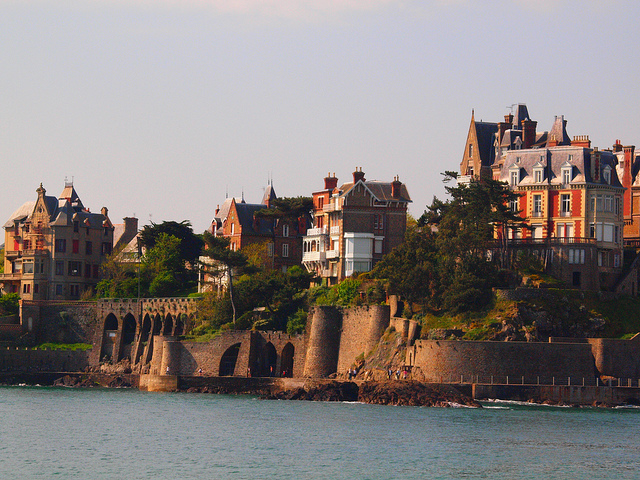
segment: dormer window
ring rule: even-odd
[[[533,167],[533,172],[534,182],[537,183],[542,183],[544,179],[544,166],[541,162],[537,162]]]
[[[516,186],[519,184],[520,180],[520,168],[516,165],[515,164],[509,169],[510,175],[509,174],[510,182],[510,186]]]
[[[565,162],[561,167],[561,174],[562,184],[566,186],[570,184],[573,178],[572,171],[573,173],[573,167],[567,162]]]
[[[611,183],[611,167],[607,165],[603,170],[603,178],[605,182],[606,183],[610,185]]]
[[[514,142],[514,146],[516,150],[520,150],[522,147],[522,141],[520,137],[517,137],[515,141]]]

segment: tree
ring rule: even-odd
[[[272,200],[271,207],[262,209],[256,212],[256,217],[261,218],[269,218],[277,221],[285,219],[288,220],[296,220],[301,217],[309,214],[313,207],[313,199],[310,197],[299,196],[297,197],[285,197]]]
[[[218,262],[213,265],[202,264],[201,268],[205,269],[208,273],[214,276],[218,276],[226,274],[228,279],[228,290],[233,312],[233,323],[236,324],[236,308],[233,295],[233,277],[234,269],[239,269],[246,266],[248,262],[247,258],[242,252],[229,250],[230,241],[228,238],[215,236],[205,230],[203,237],[205,247],[202,255],[208,257]]]
[[[185,262],[193,266],[196,265],[203,247],[203,242],[202,238],[194,233],[190,222],[186,220],[181,222],[169,221],[165,221],[159,224],[152,223],[151,225],[147,225],[140,231],[139,238],[140,245],[147,249],[153,248],[162,234],[166,234],[175,237],[180,240],[179,247],[179,257]]]

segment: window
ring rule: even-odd
[[[79,232],[79,223],[78,221],[74,221],[73,224],[73,230],[75,233]]]
[[[24,240],[23,241],[23,250],[30,250],[31,248],[31,241],[26,239]]]
[[[283,237],[289,237],[289,225],[285,225],[287,224],[283,225]]]
[[[98,278],[99,276],[99,265],[93,265],[93,278]]]
[[[92,242],[90,241],[86,241],[85,248],[86,255],[91,255],[92,253]]]
[[[606,166],[603,171],[603,176],[604,180],[607,184],[611,184],[611,168],[608,166]]]
[[[603,210],[603,195],[597,195],[596,198],[596,211],[598,212],[602,212]]]
[[[513,186],[517,186],[519,182],[519,172],[516,170],[512,170],[510,173],[510,185]]]
[[[374,229],[378,230],[382,230],[384,227],[384,219],[383,215],[379,214],[374,214]]]
[[[377,239],[377,237],[374,241],[374,253],[377,254],[382,254],[383,252],[383,240],[381,239]]]
[[[571,168],[563,168],[562,171],[562,182],[565,186],[566,185],[570,184],[571,180]]]
[[[70,285],[70,296],[73,297],[79,297],[79,285],[75,284],[71,284],[73,285]]]
[[[55,275],[64,275],[64,262],[62,261],[56,261],[55,264]]]
[[[66,251],[66,239],[56,239],[55,242],[55,252],[61,253],[65,253]]]
[[[537,217],[542,216],[542,196],[538,194],[537,194],[533,196],[533,216]]]
[[[30,228],[29,224],[25,224],[23,228],[24,233],[29,233]]]
[[[33,262],[23,262],[23,273],[28,274],[33,274],[34,272],[34,266]]]
[[[562,194],[561,197],[561,215],[564,216],[570,216],[571,214],[571,201],[570,194]]]
[[[235,233],[235,223],[232,223],[231,226],[231,235],[234,235]]]
[[[63,285],[61,284],[56,284],[56,295],[62,296],[63,294]]]
[[[289,244],[286,243],[282,245],[282,257],[289,257]]]
[[[537,183],[541,183],[543,179],[543,173],[542,169],[535,169],[534,172],[534,182]]]
[[[620,209],[620,199],[621,198],[617,197],[615,199],[615,214],[618,215],[619,215]]]
[[[584,264],[585,262],[585,250],[583,249],[569,249],[568,254],[568,263],[571,264]]]
[[[76,239],[72,240],[72,253],[74,254],[78,254],[79,252],[79,240],[74,240]]]
[[[29,284],[24,284],[23,287],[23,293],[28,294],[31,292],[31,285]]]
[[[109,232],[109,227],[104,227],[103,234],[105,237],[108,236]]]
[[[509,207],[512,212],[517,213],[519,210],[519,204],[518,199],[513,199],[509,201]]]
[[[68,275],[73,276],[81,276],[82,274],[82,264],[81,262],[73,261],[69,261],[68,264]]]
[[[473,144],[469,144],[469,147],[468,149],[469,155],[467,156],[472,157],[473,155]]]
[[[620,229],[618,225],[617,225],[615,226],[614,227],[614,242],[616,243],[620,243]]]
[[[91,264],[87,264],[89,263],[85,264],[85,278],[90,278],[91,274]]]
[[[112,249],[112,245],[108,242],[103,242],[102,245],[102,255],[107,255],[111,254]]]
[[[613,196],[609,195],[605,195],[604,198],[604,211],[607,212],[612,212],[613,210]]]
[[[614,253],[614,267],[616,268],[620,267],[620,254],[616,253],[615,255]]]

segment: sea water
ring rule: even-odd
[[[519,479],[640,479],[640,409],[564,408],[488,403],[484,409],[399,407],[345,403],[261,400],[257,397],[176,393],[147,393],[129,389],[70,389],[46,387],[0,387],[0,478],[155,479]]]

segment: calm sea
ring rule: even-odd
[[[0,478],[157,479],[472,479],[640,479],[640,410],[581,409],[492,404],[486,409],[393,407],[347,403],[263,401],[254,397],[175,393],[145,393],[134,390],[83,390],[43,387],[0,387]]]

